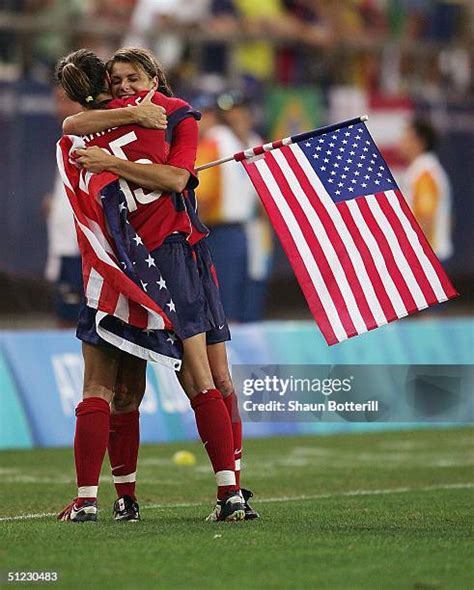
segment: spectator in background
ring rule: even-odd
[[[47,220],[48,248],[48,253],[45,271],[45,277],[55,285],[55,310],[59,327],[67,328],[76,326],[83,291],[81,258],[79,252],[71,207],[65,193],[63,183],[57,171],[52,192],[44,198],[43,205]],[[54,94],[58,119],[61,124],[66,117],[80,112],[81,107],[67,98],[63,90],[55,87]]]
[[[160,61],[166,69],[177,68],[185,50],[185,38],[182,33],[182,29],[186,26],[190,28],[206,19],[209,15],[211,0],[159,0],[137,0],[130,24],[130,31],[124,40],[123,45],[150,48],[160,57]],[[180,33],[173,32],[173,27],[180,27]]]
[[[26,65],[43,66],[48,76],[59,55],[64,54],[73,42],[74,35],[73,24],[85,14],[87,4],[79,0],[27,0],[26,5],[26,13],[45,23],[54,23],[60,26],[57,31],[47,31],[37,35],[32,35],[28,42],[32,44],[32,64]]]
[[[238,45],[234,58],[241,73],[245,76],[261,81],[272,79],[275,66],[275,49],[272,41],[263,40],[270,35],[274,35],[284,31],[285,27],[285,12],[282,0],[244,0],[234,0],[244,33],[260,38],[255,40],[242,42]]]
[[[237,11],[235,6],[233,0],[212,0],[209,9],[209,15],[210,19],[203,24],[222,40],[211,40],[205,43],[202,48],[202,67],[205,72],[211,72],[221,75],[226,74],[229,68],[230,62],[229,54],[231,53],[228,42],[228,38],[232,38],[239,34],[240,26],[237,16]]]
[[[430,123],[421,119],[415,119],[407,127],[400,141],[400,150],[402,157],[409,163],[405,174],[404,189],[404,194],[417,220],[436,254],[441,261],[445,261],[452,255],[453,249],[451,238],[451,190],[448,177],[434,151],[437,139],[435,130]]]
[[[266,218],[262,216],[257,195],[242,167],[235,163],[227,163],[199,173],[200,184],[197,190],[200,216],[211,231],[208,241],[214,260],[219,281],[219,288],[225,312],[228,319],[235,322],[257,321],[263,318],[271,243],[271,235]],[[198,147],[197,166],[221,158],[262,143],[261,139],[253,130],[253,119],[247,102],[242,94],[234,92],[220,95],[215,102],[208,98],[197,106],[204,112],[200,127],[200,139]]]
[[[312,0],[283,0],[287,13],[285,17],[285,27],[286,35],[297,39],[302,42],[278,48],[277,59],[276,78],[280,84],[303,84],[308,83],[308,79],[316,79],[321,82],[321,72],[313,73],[313,69],[315,65],[315,52],[322,47],[327,47],[333,37],[333,29],[330,10],[329,12],[326,1],[316,3]]]

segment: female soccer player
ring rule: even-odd
[[[216,473],[219,500],[214,515],[217,519],[234,520],[243,518],[245,508],[234,473],[234,450],[232,426],[228,410],[220,392],[215,386],[206,350],[206,334],[214,325],[221,329],[220,339],[228,339],[228,330],[219,305],[216,287],[214,300],[209,300],[209,285],[202,286],[207,253],[202,249],[193,251],[186,238],[190,235],[190,220],[181,194],[193,172],[197,128],[194,120],[187,116],[175,129],[165,165],[159,154],[152,164],[135,163],[106,154],[98,145],[107,145],[118,130],[111,130],[88,142],[88,149],[77,151],[77,161],[89,171],[98,173],[108,170],[139,187],[141,198],[128,202],[129,220],[149,250],[172,294],[179,326],[178,335],[182,340],[184,350],[183,367],[180,377],[195,412],[198,428]],[[143,361],[104,344],[94,331],[93,310],[86,307],[79,322],[78,336],[82,339],[85,363],[84,400],[78,405],[75,444],[75,455],[79,491],[77,499],[63,513],[63,519],[80,520],[94,520],[96,516],[96,503],[98,476],[107,444],[109,403],[115,392],[114,407],[118,416],[126,416],[138,427],[138,405],[144,391],[145,365]],[[65,58],[58,67],[58,76],[70,97],[88,107],[102,106],[110,98],[104,86],[104,71],[100,61],[89,52],[81,51]],[[155,96],[171,114],[186,103],[157,92]],[[167,91],[166,80],[157,67],[155,76],[149,80],[147,91],[161,82],[161,89]],[[152,189],[154,196],[145,199],[143,189]]]

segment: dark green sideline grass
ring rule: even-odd
[[[100,522],[80,524],[57,522],[52,515],[18,520],[17,516],[57,512],[74,496],[74,476],[71,449],[0,452],[1,529],[0,570],[4,580],[8,571],[58,571],[59,581],[48,585],[55,588],[154,589],[218,589],[425,590],[471,590],[474,586],[472,559],[473,442],[474,430],[465,428],[316,437],[287,437],[247,441],[243,482],[255,492],[255,505],[263,515],[259,521],[239,523],[206,523],[202,521],[212,508],[214,489],[207,457],[197,442],[141,447],[138,490],[143,519],[139,524],[115,523],[111,517],[111,506],[115,497],[108,470],[104,468],[100,492]],[[177,467],[170,458],[178,448],[194,451],[198,459],[195,467]],[[29,588],[47,585],[18,583],[10,586]]]

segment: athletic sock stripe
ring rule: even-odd
[[[82,486],[78,488],[78,495],[77,493],[78,498],[96,498],[98,494],[98,486]]]
[[[114,484],[132,483],[136,482],[136,472],[133,472],[133,473],[125,475],[117,476],[113,475],[113,480]]]
[[[223,470],[215,473],[216,482],[219,487],[223,486],[227,486],[236,485],[235,474],[233,470]]]

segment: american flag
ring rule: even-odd
[[[126,201],[116,176],[109,173],[93,174],[78,167],[71,157],[71,153],[83,145],[82,139],[74,136],[65,136],[57,143],[57,163],[74,216],[79,246],[81,252],[85,293],[87,305],[96,310],[96,330],[101,338],[120,349],[146,360],[154,361],[178,370],[181,364],[182,346],[173,329],[176,322],[176,308],[170,293],[154,259],[128,221]]]
[[[234,156],[236,160],[241,160],[263,202],[274,228],[282,243],[314,317],[329,345],[337,343],[456,296],[457,294],[428,243],[362,119],[353,120],[248,150]]]

